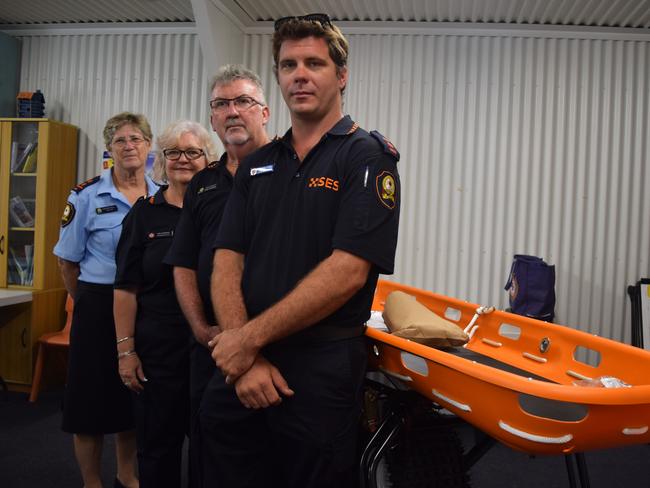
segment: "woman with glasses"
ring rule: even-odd
[[[125,219],[116,254],[117,268],[114,295],[114,311],[120,374],[125,386],[137,394],[134,398],[140,484],[144,488],[180,487],[181,483],[181,455],[184,438],[189,431],[189,362],[190,330],[176,298],[172,267],[162,262],[170,246],[181,211],[186,188],[195,173],[203,169],[216,156],[210,134],[200,124],[189,121],[179,121],[169,126],[158,139],[154,169],[154,177],[165,183],[156,194],[137,202]]]
[[[125,112],[112,117],[106,122],[103,132],[105,145],[114,162],[113,167],[105,170],[100,175],[76,186],[71,192],[63,214],[59,240],[54,249],[54,254],[58,256],[65,287],[75,301],[71,331],[67,381],[64,397],[62,430],[74,434],[75,453],[86,488],[101,487],[100,468],[103,435],[116,432],[117,477],[114,486],[138,487],[135,466],[135,437],[132,401],[117,372],[116,338],[113,317],[113,284],[115,273],[115,251],[122,227],[122,220],[139,197],[152,194],[157,190],[157,185],[145,175],[145,163],[151,146],[152,132],[147,119],[142,115]]]

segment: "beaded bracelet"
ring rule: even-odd
[[[123,352],[118,352],[117,357],[119,359],[121,359],[129,355],[134,354],[137,352],[133,349]]]
[[[116,341],[117,344],[119,344],[126,341],[130,339],[133,339],[133,336],[127,336],[122,338],[121,338]]]

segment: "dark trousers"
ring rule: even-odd
[[[188,330],[186,324],[167,325],[159,323],[138,321],[136,325],[136,346],[147,380],[144,384],[144,391],[134,396],[138,464],[141,488],[177,488],[181,487],[182,449],[185,438],[189,433],[190,410]]]
[[[189,451],[189,488],[200,488],[200,435],[198,414],[199,408],[204,391],[208,383],[216,370],[216,366],[208,349],[199,343],[192,337],[191,341],[190,360],[190,428]]]
[[[284,398],[279,406],[259,410],[245,409],[237,397],[233,386],[226,385],[220,372],[215,373],[204,394],[200,410],[202,488],[256,488],[261,486],[284,488],[351,488],[357,485],[357,445],[358,424],[361,408],[361,394],[367,359],[367,346],[363,337],[311,345],[277,347],[263,354],[277,367],[295,393],[294,397]]]

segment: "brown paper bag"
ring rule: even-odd
[[[468,336],[463,330],[453,323],[440,317],[420,303],[412,296],[400,291],[393,291],[387,296],[383,313],[384,321],[391,332],[395,335],[432,347],[447,347],[464,345],[468,340]]]

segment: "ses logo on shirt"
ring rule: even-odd
[[[319,188],[323,187],[331,190],[335,192],[339,190],[339,181],[331,178],[325,177],[314,177],[309,179],[308,188]]]

